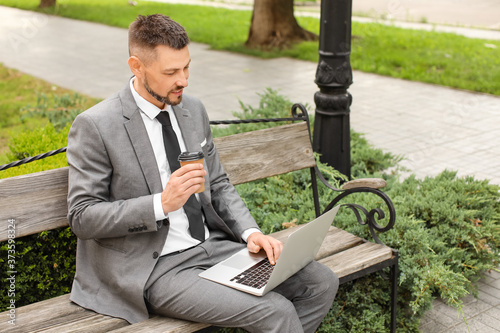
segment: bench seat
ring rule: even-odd
[[[16,309],[16,327],[4,321],[0,321],[0,331],[6,331],[19,333],[32,332],[131,332],[194,332],[208,327],[211,325],[163,317],[155,316],[145,321],[136,324],[130,325],[124,320],[98,314],[92,311],[86,310],[71,302],[67,294]],[[366,241],[343,230],[335,227],[331,227],[318,253],[316,259],[332,269],[339,277],[342,283],[347,282],[346,277],[365,268],[388,260],[393,258],[393,250],[387,246]],[[300,225],[272,234],[278,239],[285,241],[289,234],[302,226]],[[3,312],[0,317],[7,318],[9,313]]]

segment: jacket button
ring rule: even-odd
[[[153,254],[153,259],[157,259],[158,257],[158,252],[155,251]]]

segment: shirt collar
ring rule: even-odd
[[[155,119],[158,114],[162,111],[164,111],[142,97],[135,89],[133,83],[135,76],[130,79],[130,89],[132,93],[134,99],[137,105],[145,115],[147,115],[151,120]],[[172,110],[171,105],[166,105],[165,111],[170,111]]]

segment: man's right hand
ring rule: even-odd
[[[201,188],[205,180],[206,171],[203,167],[203,164],[194,163],[183,166],[171,174],[170,178],[166,186],[161,195],[162,206],[165,214],[178,210],[185,204],[189,197]]]

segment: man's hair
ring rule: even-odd
[[[189,43],[189,39],[185,30],[180,24],[174,21],[170,17],[160,14],[155,14],[147,16],[139,15],[137,19],[129,25],[129,52],[130,56],[136,55],[144,62],[148,62],[154,59],[156,55],[154,51],[155,47],[159,45],[164,45],[172,48],[176,50],[184,49]]]

